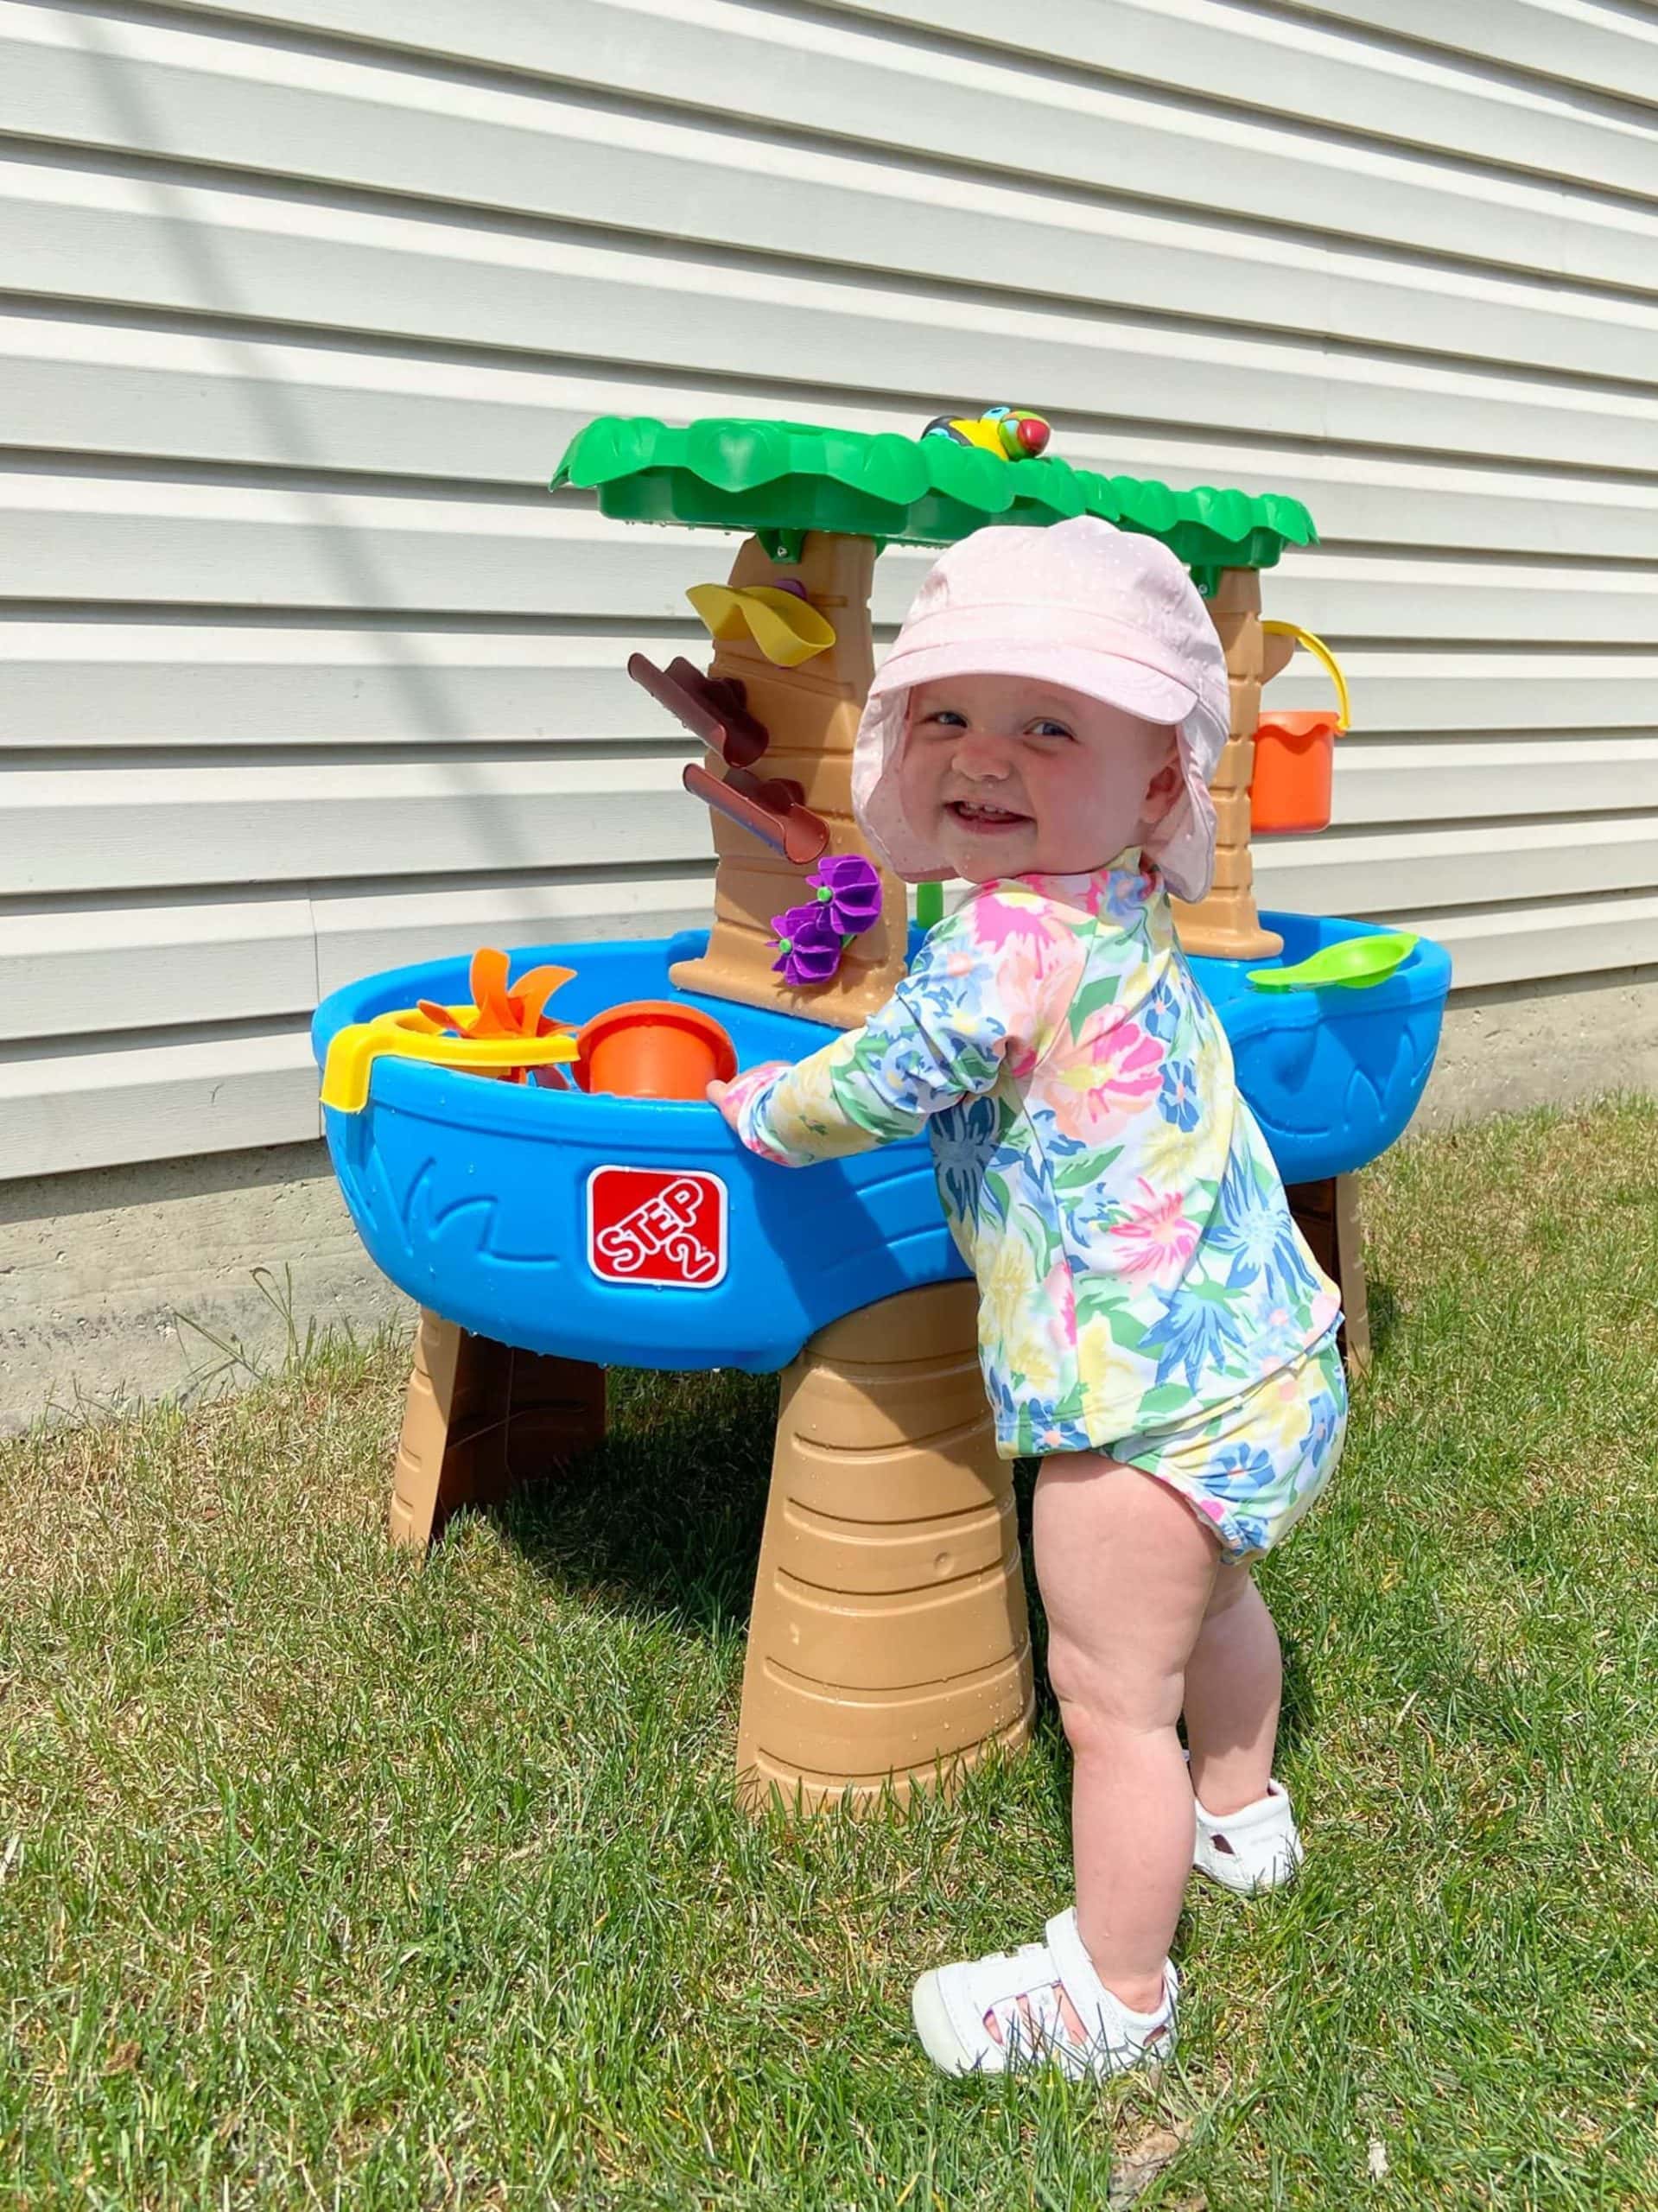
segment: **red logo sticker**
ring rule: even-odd
[[[716,1175],[691,1170],[667,1171],[605,1166],[594,1171],[588,1184],[588,1258],[593,1273],[604,1281],[710,1290],[724,1280],[727,1264],[727,1187]]]

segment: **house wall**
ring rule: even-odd
[[[1350,674],[1358,729],[1342,744],[1333,830],[1257,853],[1262,902],[1400,919],[1452,948],[1477,1108],[1523,1093],[1522,1029],[1583,1007],[1556,1090],[1641,1078],[1640,1020],[1658,963],[1658,18],[1596,0],[1369,0],[1362,6],[1196,0],[1045,0],[1015,15],[988,0],[419,0],[57,5],[0,0],[0,1178],[15,1221],[67,1214],[82,1174],[238,1180],[234,1156],[316,1139],[307,1020],[319,993],[375,967],[474,945],[675,928],[703,913],[710,871],[706,819],[677,786],[685,747],[621,672],[628,652],[684,650],[701,634],[681,594],[727,563],[706,535],[624,529],[543,484],[569,433],[594,412],[757,412],[912,432],[942,406],[1008,398],[1049,412],[1067,458],[1109,472],[1293,492],[1313,508],[1324,541],[1267,576],[1266,607],[1328,637]],[[880,563],[877,617],[895,621],[926,557],[893,550]],[[1323,678],[1298,664],[1274,700],[1319,703]]]

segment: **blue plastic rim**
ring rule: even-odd
[[[324,1112],[330,1152],[349,1209],[371,1256],[399,1288],[446,1318],[505,1343],[602,1363],[685,1370],[731,1366],[764,1371],[785,1365],[818,1328],[877,1299],[965,1274],[943,1222],[925,1137],[805,1171],[785,1171],[743,1151],[713,1107],[512,1085],[390,1057],[374,1064],[369,1106],[359,1115]],[[1252,993],[1244,963],[1194,961],[1231,1039],[1240,1084],[1287,1182],[1309,1181],[1363,1166],[1392,1144],[1410,1120],[1432,1065],[1451,973],[1444,950],[1423,939],[1396,973],[1375,988]],[[670,1287],[602,1279],[589,1259],[588,1192],[596,1170],[680,1171],[723,1185],[725,1271],[706,1287]],[[731,1033],[741,1065],[808,1054],[835,1033],[795,1018],[675,991],[668,968],[701,950],[706,938],[692,932],[674,938],[532,947],[512,955],[512,971],[549,961],[577,971],[556,998],[556,1015],[574,1025],[626,1000],[677,996],[712,1014]],[[318,1010],[312,1032],[319,1067],[337,1030],[424,998],[456,1004],[467,998],[467,960],[457,958],[382,973],[334,992]],[[1272,913],[1262,920],[1284,937],[1283,965],[1375,925]]]

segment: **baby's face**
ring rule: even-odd
[[[899,769],[900,797],[911,828],[937,846],[957,876],[971,882],[1025,873],[1081,874],[1097,868],[1145,837],[1172,805],[1179,788],[1174,734],[1074,690],[1022,677],[985,675],[942,680],[916,687]]]

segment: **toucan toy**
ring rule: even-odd
[[[944,437],[957,444],[971,446],[1013,461],[1036,457],[1043,453],[1052,434],[1047,420],[1032,412],[1001,404],[988,408],[975,418],[939,416],[928,423],[922,435]]]

